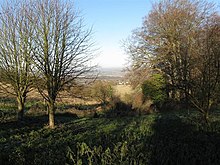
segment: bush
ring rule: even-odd
[[[95,99],[103,104],[107,104],[108,102],[112,100],[114,93],[113,85],[109,82],[101,81],[96,81],[91,88],[91,96]]]
[[[142,91],[137,91],[135,92],[130,94],[126,94],[124,98],[125,98],[125,103],[129,105],[131,105],[133,111],[134,111],[139,114],[148,114],[153,112],[154,111],[155,111],[153,103],[153,101],[149,99],[148,100],[144,100],[143,97],[144,97]]]
[[[106,114],[107,117],[113,117],[122,116],[126,116],[133,115],[134,113],[133,108],[132,110],[132,105],[129,103],[127,103],[121,100],[118,96],[114,96],[111,101],[109,105],[106,110],[107,110],[105,114]]]
[[[165,81],[162,75],[158,74],[153,74],[150,78],[143,83],[141,89],[142,87],[142,92],[144,96],[144,100],[149,100],[149,99],[153,101],[153,105],[154,103],[157,107],[161,107],[166,98],[165,87]]]

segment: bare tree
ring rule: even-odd
[[[35,28],[34,44],[37,45],[37,49],[35,51],[34,62],[35,60],[36,70],[40,76],[41,84],[38,89],[47,102],[49,110],[49,125],[52,129],[55,125],[54,120],[54,115],[56,107],[56,99],[59,93],[64,87],[66,85],[68,85],[74,82],[78,83],[83,81],[88,77],[95,67],[95,66],[91,64],[91,60],[94,58],[94,54],[90,48],[94,45],[91,41],[91,30],[86,30],[82,19],[70,4],[65,3],[60,0],[40,0],[36,1],[32,7],[32,11],[34,12],[34,16],[30,17],[31,21]]]
[[[207,123],[208,121],[209,113],[213,103],[215,104],[219,102],[218,95],[219,91],[220,79],[220,41],[220,16],[216,15],[212,15],[212,17],[208,18],[205,25],[199,31],[197,37],[197,54],[194,54],[194,61],[197,61],[193,67],[191,76],[192,76],[191,90],[188,94],[190,98],[190,100],[204,116]]]
[[[219,45],[219,41],[213,36],[214,32],[218,37],[218,31],[216,27],[219,24],[216,18],[216,13],[214,8],[214,4],[206,2],[205,0],[162,0],[156,3],[155,3],[152,10],[145,19],[142,27],[133,33],[133,37],[134,41],[129,45],[127,50],[131,54],[131,58],[134,64],[138,63],[141,66],[148,67],[153,70],[159,70],[165,76],[170,92],[168,92],[172,98],[177,98],[186,103],[187,104],[189,100],[192,103],[197,107],[202,114],[206,114],[209,110],[210,105],[208,106],[212,100],[211,96],[215,93],[217,85],[219,82],[219,69],[218,65],[219,57],[218,49]],[[206,102],[206,106],[204,106],[204,102]]]
[[[31,73],[32,61],[33,52],[32,49],[33,47],[31,41],[33,33],[33,27],[30,23],[27,17],[27,12],[30,16],[31,12],[26,5],[22,3],[19,3],[12,7],[8,5],[1,8],[0,23],[0,36],[1,40],[0,41],[0,82],[1,92],[3,92],[14,95],[16,97],[18,106],[18,110],[17,117],[19,121],[23,119],[26,97],[32,83],[32,79],[33,77]]]

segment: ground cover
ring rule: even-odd
[[[158,113],[142,116],[115,117],[113,118],[105,117],[91,118],[78,118],[69,114],[57,114],[57,128],[50,130],[47,126],[47,116],[28,116],[23,123],[17,123],[15,120],[1,121],[0,126],[0,164],[92,164],[220,164],[220,115],[216,112],[211,117],[212,122],[208,125],[203,124],[195,111],[189,115],[184,112],[168,112],[166,113]]]

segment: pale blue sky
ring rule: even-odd
[[[75,0],[75,7],[80,10],[85,20],[85,23],[89,26],[93,26],[94,36],[95,41],[97,46],[100,47],[100,51],[99,56],[96,60],[100,66],[105,67],[123,67],[126,62],[127,57],[122,47],[121,41],[129,36],[133,30],[141,26],[143,17],[147,15],[151,8],[152,3],[156,0]],[[220,0],[207,0],[209,1],[217,3],[219,7]]]
[[[126,62],[126,56],[124,52],[120,42],[125,39],[130,35],[132,30],[142,25],[142,19],[148,12],[151,7],[151,2],[148,0],[75,0],[75,7],[79,9],[85,20],[85,23],[89,26],[93,26],[94,38],[96,42],[96,46],[100,48],[100,52],[98,57],[96,61],[98,62],[100,66],[105,67],[122,67]]]
[[[75,3],[75,8],[79,10],[84,18],[85,24],[89,27],[93,27],[93,37],[96,43],[96,47],[100,48],[99,51],[100,52],[95,62],[99,64],[100,66],[105,67],[123,67],[126,62],[127,56],[124,51],[122,47],[121,41],[127,38],[131,33],[135,29],[141,26],[142,24],[143,17],[146,16],[151,9],[152,4],[156,0],[63,0]],[[218,3],[218,10],[220,7],[220,0],[207,0],[213,2]],[[0,6],[6,1],[0,0]],[[8,1],[14,1],[10,0]]]

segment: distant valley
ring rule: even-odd
[[[117,68],[111,67],[113,68],[107,67],[109,68],[99,68],[99,75],[98,79],[107,80],[120,80],[124,79],[125,71],[124,73],[123,68]]]

